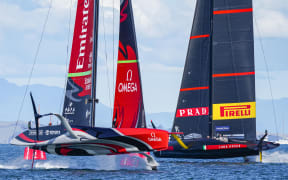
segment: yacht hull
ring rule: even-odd
[[[168,145],[168,131],[142,128],[125,128],[121,129],[113,128],[95,128],[76,126],[72,126],[73,133],[78,137],[76,138],[72,138],[63,126],[48,126],[39,128],[39,140],[36,142],[36,133],[35,129],[28,130],[20,134],[11,141],[11,144],[30,147],[34,149],[38,149],[51,154],[70,156],[83,156],[106,155],[124,154],[131,153],[135,153],[167,149]]]
[[[243,157],[257,155],[259,154],[259,147],[258,145],[259,141],[250,141],[230,140],[227,142],[220,141],[215,139],[193,139],[189,140],[182,140],[188,147],[188,149],[185,149],[178,144],[178,142],[174,141],[169,142],[168,148],[167,150],[154,152],[155,157],[172,158],[180,158],[203,159],[215,159],[226,158]],[[267,150],[275,148],[279,146],[279,144],[264,141],[262,145],[262,150]]]

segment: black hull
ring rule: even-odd
[[[246,141],[230,140],[229,142],[225,142],[213,139],[194,139],[192,140],[183,140],[184,144],[185,144],[190,148],[185,149],[178,144],[178,142],[174,141],[169,142],[169,149],[164,151],[160,151],[154,152],[154,156],[161,158],[178,158],[201,159],[214,159],[229,158],[242,157],[259,155],[259,149],[258,145],[259,141],[250,142]],[[262,146],[262,150],[268,150],[273,149],[279,146],[279,144],[264,141]]]

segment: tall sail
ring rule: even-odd
[[[121,0],[120,15],[120,25],[119,42],[117,70],[117,76],[115,90],[114,110],[113,115],[113,121],[112,126],[118,128],[142,128],[146,127],[145,116],[143,101],[141,82],[139,63],[138,58],[138,54],[135,30],[132,6],[131,0]]]
[[[213,10],[213,45],[212,68],[213,72],[212,79],[212,90],[213,94],[212,98],[213,108],[213,134],[216,135],[218,133],[225,135],[237,136],[249,140],[256,140],[256,127],[255,82],[254,57],[253,27],[252,0],[215,0]]]
[[[202,134],[200,135],[203,137],[209,136],[209,117],[210,95],[210,61],[211,53],[210,55],[211,47],[210,49],[211,23],[211,17],[212,1],[208,0],[198,0],[196,5],[196,9],[193,24],[188,50],[182,80],[174,122],[172,129],[172,132],[182,132],[186,135],[192,133]]]
[[[76,18],[74,31],[72,48],[69,69],[66,91],[63,110],[63,116],[68,119],[70,124],[73,125],[92,126],[91,121],[91,111],[92,103],[89,103],[92,95],[92,79],[93,51],[93,42],[94,8],[94,0],[78,0]]]

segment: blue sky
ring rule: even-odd
[[[184,0],[180,1],[170,0],[133,0],[133,6],[142,76],[145,109],[149,112],[175,112],[183,67],[185,60],[196,0]],[[18,85],[25,85],[30,71],[44,22],[50,0],[0,0],[0,77]],[[260,38],[263,43],[264,51],[270,72],[274,99],[288,98],[288,63],[287,59],[288,53],[288,5],[287,0],[254,0],[254,10],[256,23],[255,30],[256,78],[257,99],[271,99],[268,85],[266,68],[261,47]],[[53,0],[53,5],[46,29],[31,84],[41,84],[51,86],[64,87],[65,79],[67,55],[67,44],[69,48],[69,57],[75,17],[76,0]],[[97,95],[101,102],[109,106],[113,106],[114,86],[118,38],[119,16],[119,0],[101,0],[99,54],[99,69]],[[69,19],[70,9],[72,13],[70,26],[71,30],[69,35]],[[113,1],[114,5],[114,33],[113,30]],[[106,64],[105,51],[107,52],[107,62]],[[115,51],[113,62],[113,46]],[[72,10],[70,7],[72,2]],[[106,51],[105,45],[106,38]]]

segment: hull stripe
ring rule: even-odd
[[[249,8],[245,9],[240,9],[226,10],[222,10],[214,11],[213,14],[215,15],[222,14],[226,14],[239,13],[248,12],[252,12],[253,10],[253,8]]]
[[[240,73],[234,73],[220,74],[213,74],[213,78],[220,77],[227,77],[240,76],[255,75],[255,72],[244,72]]]
[[[41,142],[45,142],[43,141],[37,141],[29,138],[22,133],[22,134],[19,135],[20,138],[27,142],[36,143]]]
[[[209,89],[209,86],[205,87],[200,87],[188,88],[180,89],[181,92],[185,91],[189,91],[200,90],[204,90]]]

